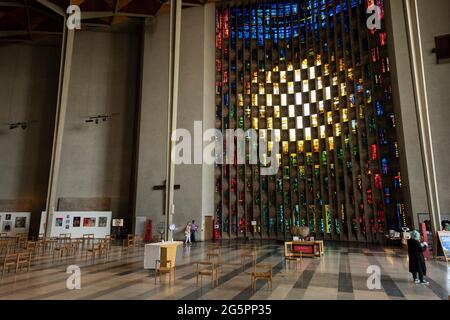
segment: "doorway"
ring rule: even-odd
[[[204,232],[205,237],[204,241],[208,241],[213,239],[213,225],[212,216],[205,216],[205,234]]]

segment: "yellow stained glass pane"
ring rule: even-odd
[[[319,101],[319,111],[320,113],[324,113],[324,102],[323,101]]]
[[[308,92],[309,90],[309,81],[307,80],[303,80],[302,85],[302,91],[304,92]]]
[[[258,95],[256,94],[252,94],[252,106],[258,106]]]
[[[337,86],[338,84],[338,78],[336,74],[333,75],[332,84],[333,86]]]
[[[244,103],[243,94],[238,94],[238,102],[239,106],[244,106]]]
[[[267,120],[267,129],[273,129],[273,119],[272,117],[268,117]]]
[[[348,71],[348,78],[349,80],[353,80],[353,68],[348,68],[347,73]]]
[[[303,153],[304,151],[304,141],[297,141],[297,149],[298,153]]]
[[[280,106],[274,106],[274,117],[276,118],[280,118]]]
[[[326,130],[325,125],[321,125],[323,126],[320,126],[320,137],[321,139],[325,139],[326,137]]]
[[[268,106],[272,106],[272,94],[266,94],[266,105]]]
[[[254,83],[258,83],[258,72],[256,71],[255,70],[252,74],[252,82]]]
[[[287,141],[283,141],[282,144],[283,153],[286,154],[290,153],[289,152],[289,142]]]
[[[302,103],[302,93],[299,92],[295,94],[296,105],[301,105]]]
[[[319,90],[323,89],[322,77],[318,77],[317,80],[317,89]]]
[[[264,95],[265,93],[265,88],[264,83],[259,83],[259,93],[260,95]]]
[[[286,83],[286,79],[287,79],[286,75],[286,71],[281,71],[280,74],[280,82],[282,83]]]
[[[345,59],[341,58],[339,60],[339,71],[341,72],[345,70],[345,65],[344,60]]]
[[[287,106],[287,94],[281,94],[281,105],[283,106]]]
[[[282,130],[287,130],[288,128],[288,118],[286,117],[282,117]]]
[[[288,85],[288,93],[290,94],[294,94],[294,82],[289,82]]]
[[[294,129],[290,129],[289,132],[290,140],[291,142],[295,142],[296,140],[296,130]]]
[[[295,117],[295,107],[294,105],[290,105],[289,108],[289,117],[291,118]]]
[[[302,69],[307,69],[308,67],[308,63],[307,59],[304,59],[302,62]]]
[[[266,113],[265,106],[261,106],[260,109],[260,118],[264,118],[266,117]]]
[[[293,71],[293,63],[292,62],[288,62],[287,65],[287,71]]]
[[[266,71],[266,83],[272,83],[272,72],[270,71]]]
[[[303,129],[303,117],[301,116],[297,116],[296,121],[296,128],[299,129]]]
[[[280,129],[275,129],[274,132],[275,138],[275,142],[280,142],[281,140],[281,134]]]
[[[325,91],[326,93],[325,98],[327,99],[325,100],[330,100],[331,98],[331,89],[330,87],[326,87]]]
[[[310,67],[309,70],[309,79],[315,79],[315,67]]]
[[[310,105],[308,104],[304,104],[303,107],[303,115],[306,116],[310,116]]]
[[[324,67],[323,72],[324,70],[324,75],[327,76],[329,75],[329,64],[325,64]]]
[[[318,54],[316,56],[316,66],[320,66],[321,64],[321,56],[322,55]]]
[[[332,125],[333,123],[333,113],[334,112],[331,111],[327,112],[327,123],[328,125]]]
[[[335,136],[338,137],[341,135],[341,126],[338,122],[336,125],[335,123]]]
[[[310,141],[311,141],[311,128],[305,128],[305,140]]]
[[[252,119],[253,123],[253,129],[258,130],[258,121],[259,119],[255,117],[255,118]]]
[[[273,93],[277,95],[280,93],[279,87],[279,83],[273,83]]]
[[[328,140],[329,149],[330,151],[334,150],[334,139],[333,137],[329,137]]]
[[[346,85],[345,83],[341,83],[340,88],[340,95],[342,96],[346,96]]]
[[[318,119],[317,115],[312,115],[311,118],[311,123],[313,127],[317,127],[318,125]]]
[[[295,82],[300,82],[301,80],[301,71],[300,69],[296,69],[295,72]]]
[[[342,121],[344,122],[348,122],[349,118],[348,120],[348,110],[349,109],[345,108],[343,109],[342,110]]]
[[[316,103],[317,99],[316,101],[316,92],[317,91],[313,90],[311,91],[310,92],[310,102],[312,103]]]
[[[313,146],[314,152],[319,152],[319,139],[314,139],[313,142]]]

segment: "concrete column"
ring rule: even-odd
[[[428,102],[427,93],[427,86],[425,76],[424,63],[423,59],[424,53],[422,46],[421,35],[421,28],[419,18],[418,5],[417,0],[404,0],[404,4],[406,20],[409,49],[410,49],[411,67],[418,120],[420,143],[424,167],[427,197],[432,220],[434,252],[436,255],[436,251],[437,240],[435,236],[437,230],[440,230],[441,215],[435,163]]]
[[[53,142],[51,163],[46,205],[47,216],[44,237],[50,236],[51,231],[51,223],[55,208],[57,188],[61,159],[61,153],[66,114],[68,99],[70,77],[75,31],[66,28],[66,16],[64,22],[60,69],[60,74],[58,92],[58,98],[56,112],[54,136]]]
[[[174,189],[175,165],[171,158],[171,152],[173,147],[173,143],[171,138],[173,130],[177,127],[178,92],[179,72],[180,46],[181,20],[182,0],[171,0],[170,23],[170,38],[169,61],[169,86],[168,109],[167,154],[166,172],[165,209],[166,220],[165,221],[165,241],[171,240],[173,236],[172,231],[169,230],[169,226],[172,224],[174,211]]]

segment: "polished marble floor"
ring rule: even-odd
[[[321,258],[305,258],[297,270],[293,262],[287,269],[283,257],[284,246],[278,242],[246,242],[220,242],[222,266],[220,271],[218,287],[212,287],[209,278],[205,278],[202,286],[196,286],[196,261],[205,259],[207,252],[219,245],[212,243],[196,243],[189,247],[184,247],[182,261],[177,264],[175,284],[169,285],[165,279],[155,285],[153,271],[143,269],[143,246],[124,253],[119,246],[113,246],[108,259],[87,259],[81,254],[76,257],[54,262],[50,254],[34,260],[30,272],[6,273],[0,281],[0,300],[15,299],[43,299],[66,300],[77,299],[88,300],[92,299],[115,300],[175,299],[188,300],[204,299],[217,300],[262,300],[266,299],[279,300],[290,299],[319,300],[428,300],[448,300],[450,285],[450,267],[443,261],[428,261],[428,279],[430,285],[414,284],[408,271],[408,262],[405,250],[331,243],[325,243],[325,255]],[[258,282],[256,291],[252,292],[250,275],[251,263],[241,266],[240,261],[241,251],[250,249],[257,250],[257,263],[271,264],[273,268],[273,287],[271,291],[265,282]],[[68,265],[78,265],[81,271],[81,290],[68,290],[65,283],[70,275],[66,271]],[[367,268],[372,265],[379,266],[381,273],[381,289],[370,290],[367,285],[368,276]]]

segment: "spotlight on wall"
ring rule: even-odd
[[[105,122],[111,117],[108,115],[99,115],[97,116],[92,116],[88,117],[85,121],[85,123],[92,123],[99,124],[100,121]]]
[[[23,129],[21,130],[26,130],[28,126],[27,122],[19,122],[15,123],[11,123],[7,125],[9,125],[9,129],[12,130],[13,130],[20,127],[21,128]]]

